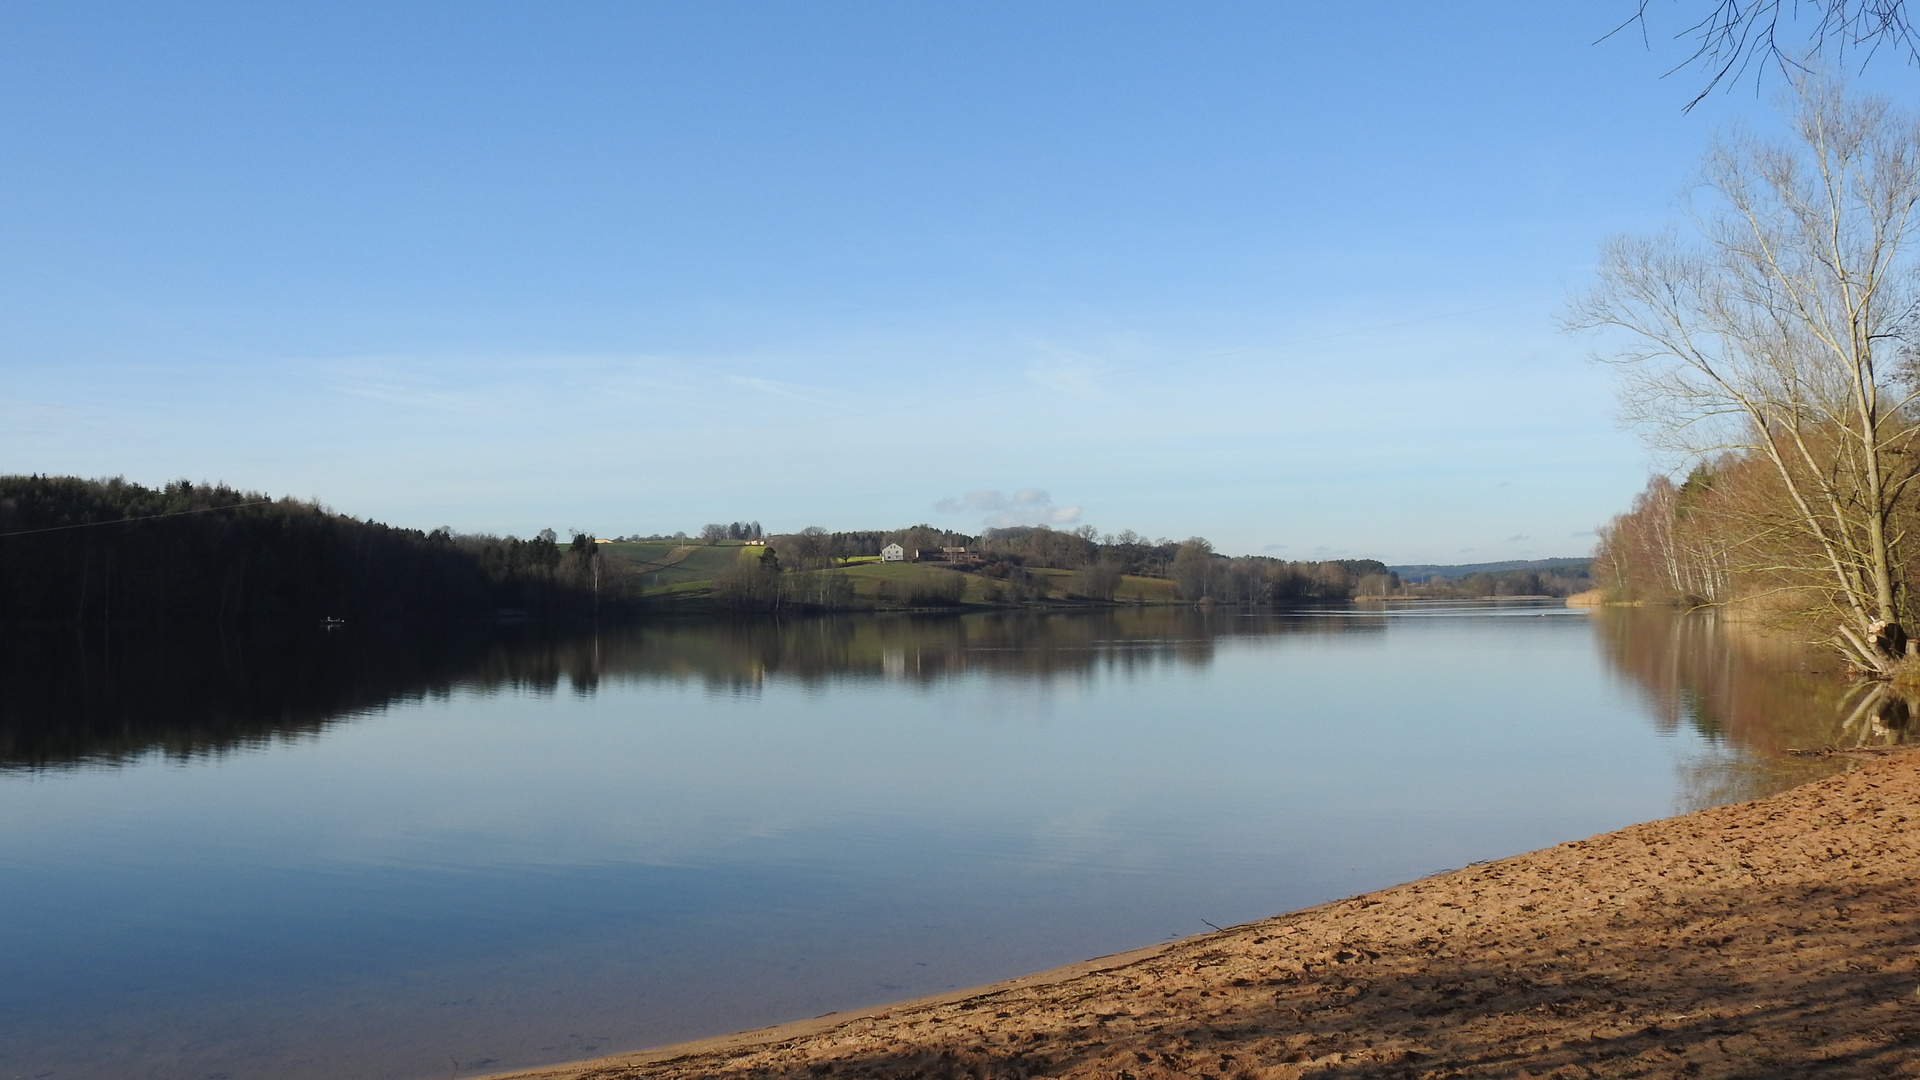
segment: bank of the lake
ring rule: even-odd
[[[719,1039],[510,1075],[518,1080],[602,1080],[614,1077],[919,1077],[1282,1078],[1368,1076],[1859,1076],[1920,1075],[1920,755],[1904,750],[1857,751],[1858,768],[1757,801],[1716,807],[1444,874],[1176,943],[967,992]]]

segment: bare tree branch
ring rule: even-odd
[[[1672,35],[1676,38],[1691,38],[1695,51],[1667,74],[1690,68],[1704,68],[1708,76],[1705,87],[1685,107],[1690,110],[1723,83],[1737,82],[1752,70],[1756,81],[1771,67],[1791,79],[1813,74],[1818,58],[1830,58],[1834,71],[1844,70],[1851,55],[1863,65],[1885,50],[1910,62],[1920,62],[1920,38],[1902,0],[1708,0],[1704,15],[1681,14],[1680,19],[1694,19]],[[1648,41],[1656,0],[1639,0],[1633,15],[1601,39],[1609,38],[1635,26]],[[1697,13],[1701,0],[1685,0],[1684,6]]]

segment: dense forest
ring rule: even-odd
[[[504,611],[548,615],[592,613],[596,597],[597,553],[589,536],[563,546],[550,531],[528,540],[402,529],[337,514],[313,503],[182,481],[157,489],[121,481],[10,475],[0,478],[0,614],[13,621],[98,622],[173,619],[213,623],[494,616]]]

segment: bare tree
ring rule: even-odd
[[[1628,415],[1660,443],[1699,456],[1727,450],[1770,462],[1781,485],[1783,506],[1743,541],[1783,561],[1772,569],[1813,589],[1839,623],[1835,644],[1866,670],[1884,671],[1902,650],[1905,584],[1893,514],[1912,477],[1912,387],[1898,360],[1915,323],[1915,262],[1909,251],[1920,194],[1920,123],[1879,99],[1848,100],[1837,86],[1799,81],[1790,141],[1777,143],[1740,133],[1716,144],[1701,177],[1710,205],[1695,217],[1697,243],[1675,235],[1615,239],[1604,249],[1599,286],[1573,303],[1566,320],[1570,327],[1623,329],[1627,342],[1609,358],[1628,369],[1622,396]]]
[[[1215,574],[1213,545],[1203,537],[1192,537],[1180,545],[1172,563],[1170,572],[1177,583],[1183,599],[1200,600],[1209,595]]]
[[[1696,65],[1708,71],[1708,83],[1686,108],[1691,109],[1724,81],[1737,80],[1758,61],[1760,68],[1775,67],[1791,78],[1805,76],[1820,57],[1829,57],[1835,69],[1846,65],[1850,53],[1869,60],[1883,48],[1912,62],[1920,61],[1920,37],[1906,12],[1904,0],[1708,0],[1705,13],[1675,35],[1693,38],[1696,50],[1674,70]],[[1645,34],[1656,0],[1639,0],[1635,14],[1612,33],[1636,26]],[[1693,11],[1695,0],[1686,0]]]
[[[1653,476],[1628,511],[1601,528],[1593,561],[1594,577],[1621,598],[1703,605],[1723,604],[1730,599],[1728,534],[1738,535],[1750,531],[1750,500],[1726,499],[1726,478],[1744,479],[1760,463],[1731,460],[1700,465],[1681,486],[1664,476]]]

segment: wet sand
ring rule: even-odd
[[[1106,1080],[1292,1080],[1297,1077],[1605,1077],[1920,1076],[1920,752],[1858,753],[1857,769],[1762,800],[1657,821],[1198,937],[955,994],[682,1045],[506,1075],[524,1080],[603,1080],[614,1077],[889,1078],[1085,1077]]]

